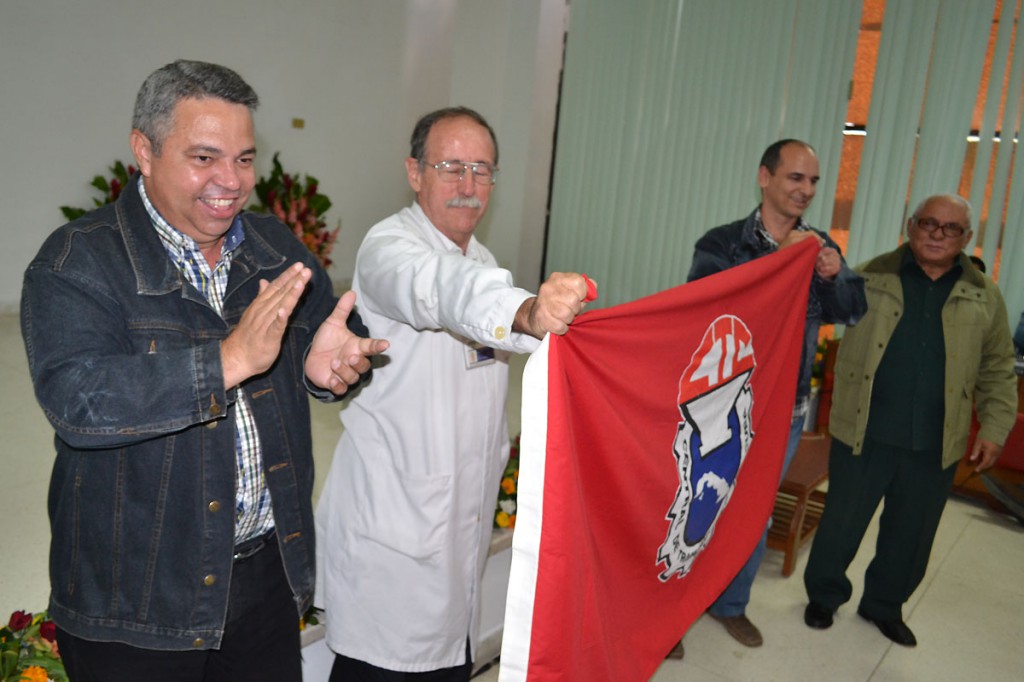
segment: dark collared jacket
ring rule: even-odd
[[[846,265],[845,259],[841,259],[841,270],[832,281],[824,279],[814,273],[811,278],[807,309],[803,348],[796,394],[798,400],[809,395],[814,360],[817,348],[819,326],[824,323],[855,324],[867,311],[863,279]],[[745,218],[710,230],[698,240],[687,281],[692,281],[750,261],[761,256],[774,252],[775,248],[762,241],[756,233],[756,210]],[[837,244],[825,232],[812,228],[814,232],[825,240],[825,244],[841,252]]]
[[[223,634],[233,562],[235,473],[235,390],[225,390],[219,346],[257,294],[260,279],[272,280],[296,260],[309,264],[315,274],[288,325],[279,357],[269,372],[244,382],[261,439],[264,469],[286,571],[299,614],[307,608],[314,586],[314,528],[311,505],[314,472],[303,358],[314,333],[336,304],[329,277],[292,233],[273,217],[243,213],[245,239],[235,253],[225,294],[223,319],[183,277],[167,255],[132,180],[117,201],[62,227],[49,237],[25,273],[21,309],[23,335],[36,396],[55,431],[56,457],[47,501],[52,530],[50,614],[60,627],[80,637],[166,650],[218,647]],[[365,334],[355,317],[350,327]]]

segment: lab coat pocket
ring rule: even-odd
[[[399,471],[390,463],[378,463],[371,467],[366,495],[359,506],[357,532],[369,540],[417,560],[429,559],[441,552],[444,546],[448,514],[451,507],[452,475],[412,475]]]

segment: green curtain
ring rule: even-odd
[[[602,285],[599,305],[616,305],[684,282],[696,240],[711,227],[745,216],[760,202],[756,176],[761,153],[771,142],[784,137],[801,138],[816,147],[822,163],[818,195],[807,216],[812,225],[829,228],[861,7],[860,0],[637,0],[571,0],[545,271],[585,271]]]
[[[861,6],[860,0],[572,0],[558,131],[545,271],[583,270],[601,283],[601,306],[627,301],[684,282],[696,240],[711,227],[744,216],[759,202],[755,171],[763,147],[782,137],[799,137],[817,147],[823,177],[807,219],[820,228],[830,225]],[[934,193],[957,191],[996,0],[889,0],[886,6],[847,251],[848,260],[856,264],[898,245],[907,215],[921,198]],[[1024,171],[1014,173],[1024,79],[1024,40],[1016,41],[1014,20],[1022,0],[1004,0],[970,191],[976,225],[975,238],[991,271],[1001,245],[999,280],[1013,325],[1024,308]],[[992,142],[1000,112],[1002,145]]]

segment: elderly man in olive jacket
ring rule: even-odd
[[[973,408],[981,426],[968,458],[979,472],[993,465],[1015,420],[1017,404],[1013,346],[1004,302],[994,282],[975,268],[963,251],[971,236],[970,204],[957,195],[936,195],[923,201],[908,221],[906,244],[858,268],[865,280],[869,313],[855,326],[846,331],[837,357],[830,426],[833,439],[829,463],[829,490],[823,517],[812,547],[804,579],[810,603],[805,610],[805,624],[818,630],[831,626],[836,609],[851,598],[852,586],[845,574],[880,501],[884,500],[876,552],[867,570],[858,614],[878,627],[885,636],[903,646],[916,646],[915,636],[902,619],[901,609],[925,574],[932,544],[958,462],[965,455]]]

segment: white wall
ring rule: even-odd
[[[179,57],[219,62],[239,71],[263,100],[255,120],[260,174],[267,174],[273,151],[280,151],[285,170],[313,174],[334,204],[327,219],[343,223],[330,274],[341,284],[351,280],[355,250],[369,226],[411,201],[402,165],[413,123],[423,112],[452,104],[470,105],[488,118],[500,138],[502,177],[479,235],[521,284],[532,289],[539,281],[545,211],[566,6],[566,0],[279,0],[81,0],[0,0],[0,238],[0,313],[17,310],[22,273],[47,234],[63,223],[59,205],[87,206],[98,193],[87,183],[116,159],[131,161],[127,142],[135,93],[146,74]],[[303,130],[290,127],[293,117],[306,120]]]

